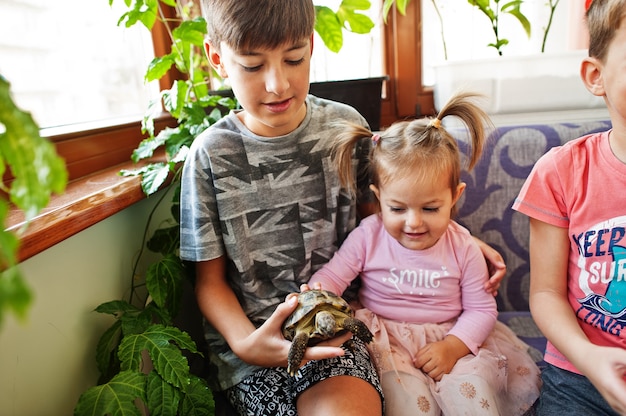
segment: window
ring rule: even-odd
[[[311,69],[311,81],[327,81],[385,76],[383,56],[383,33],[381,29],[383,24],[381,13],[382,0],[371,0],[371,7],[362,13],[367,15],[376,25],[368,34],[357,34],[347,31],[343,31],[343,46],[339,53],[332,52],[325,47],[320,37],[315,32],[314,46]],[[315,5],[324,6],[336,10],[340,2],[336,0],[314,0]]]
[[[41,128],[130,116],[140,118],[146,110],[150,99],[158,95],[158,85],[144,85],[143,76],[147,65],[153,57],[152,42],[149,31],[138,25],[128,30],[117,26],[117,21],[123,12],[123,2],[115,2],[111,8],[106,0],[0,0],[0,72],[10,83],[15,102],[23,109],[31,112]]]
[[[497,57],[496,48],[486,46],[495,40],[488,18],[473,5],[455,0],[436,0],[437,10],[433,1],[422,1],[423,65],[423,85],[433,85],[434,79],[433,66],[447,61],[458,61]],[[500,36],[509,40],[509,44],[503,47],[503,56],[527,55],[541,52],[544,32],[549,20],[550,11],[547,0],[525,0],[520,8],[531,24],[531,35],[530,40],[521,26],[515,18],[507,14],[500,14]],[[582,1],[560,1],[555,11],[545,48],[546,52],[585,48],[583,22],[584,5]],[[442,37],[445,41],[445,52]]]

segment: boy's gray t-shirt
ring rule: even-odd
[[[348,121],[367,126],[363,117],[353,107],[308,95],[306,116],[300,126],[288,135],[269,138],[255,135],[244,126],[233,111],[196,138],[186,159],[182,177],[180,258],[194,262],[210,260],[225,255],[227,259],[227,277],[246,314],[258,328],[290,293],[299,291],[300,284],[307,282],[312,274],[330,259],[340,244],[356,224],[356,205],[345,189],[340,188],[338,176],[331,165],[330,152],[340,128],[332,123],[339,121]],[[231,387],[258,369],[243,362],[235,356],[219,333],[206,323],[205,335],[210,348],[212,369],[220,390]],[[355,147],[354,166],[358,175],[359,200],[371,201],[366,163],[370,140],[363,140]]]

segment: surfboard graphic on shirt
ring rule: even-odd
[[[581,305],[576,315],[588,324],[598,327],[607,332],[620,331],[626,324],[626,217],[618,217],[598,224],[585,232],[573,237],[579,248],[579,257],[577,262],[580,269],[578,287],[582,294],[578,301]]]

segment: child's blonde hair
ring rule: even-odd
[[[623,19],[626,15],[626,0],[593,0],[586,14],[587,23],[589,31],[589,56],[603,61],[605,60],[608,48],[613,38]]]
[[[208,38],[215,48],[219,49],[222,41],[236,51],[247,49],[267,48],[272,49],[290,43],[299,41],[312,35],[314,30],[315,20],[315,10],[312,0],[202,0],[202,9],[204,18],[207,22]]]
[[[354,196],[356,187],[351,156],[355,144],[366,136],[372,138],[369,160],[370,179],[377,188],[396,177],[404,177],[408,174],[415,175],[417,181],[445,175],[449,180],[450,189],[455,192],[460,181],[461,163],[460,151],[457,142],[441,124],[441,120],[448,116],[455,116],[461,119],[468,130],[471,147],[467,169],[472,169],[479,159],[486,139],[487,131],[492,125],[489,117],[475,102],[481,95],[465,92],[456,95],[442,108],[436,118],[426,118],[397,122],[379,134],[374,134],[366,128],[353,124],[343,127],[334,149],[333,158],[342,186],[347,187]]]

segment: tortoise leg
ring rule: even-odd
[[[303,332],[296,334],[292,342],[292,345],[289,351],[288,356],[288,365],[287,370],[290,375],[293,376],[297,373],[305,352],[309,338],[307,334]]]
[[[357,337],[364,342],[367,343],[371,342],[373,340],[373,336],[371,332],[365,324],[361,321],[355,318],[351,317],[346,319],[343,326],[351,332]]]

